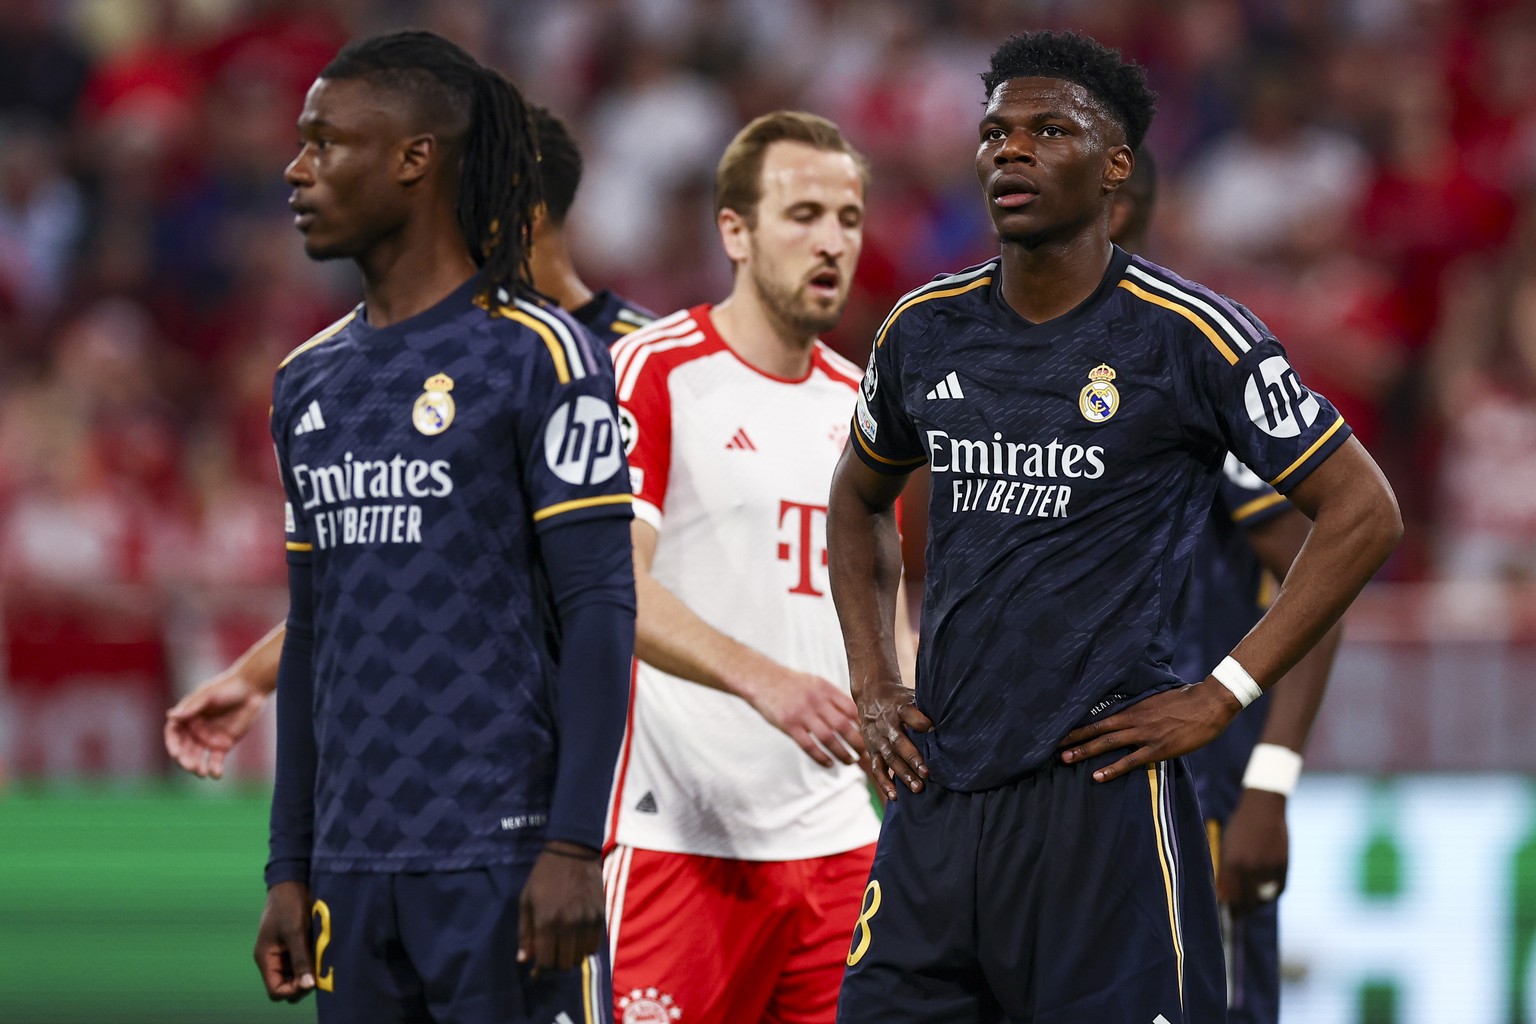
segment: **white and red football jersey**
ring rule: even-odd
[[[828,583],[825,525],[831,475],[847,438],[860,371],[817,341],[809,374],[799,381],[773,377],[745,363],[718,335],[706,305],[672,314],[625,338],[613,347],[621,420],[631,467],[636,516],[659,531],[652,575],[710,626],[787,666],[848,687],[844,647]],[[630,722],[615,786],[610,841],[644,849],[751,860],[788,860],[842,853],[875,841],[879,828],[862,770],[855,766],[822,767],[740,698],[637,663]]]

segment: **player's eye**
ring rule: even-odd
[[[1007,136],[1003,129],[996,127],[987,128],[983,133],[983,139],[986,141],[999,141]]]
[[[1063,137],[1067,134],[1065,130],[1057,125],[1045,125],[1040,130],[1040,134],[1049,137]]]

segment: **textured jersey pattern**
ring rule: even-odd
[[[630,515],[627,479],[613,403],[610,362],[569,318],[539,304],[520,301],[491,312],[474,304],[474,280],[435,307],[398,325],[372,330],[358,312],[285,360],[275,382],[272,428],[288,502],[288,556],[312,562],[316,604],[314,719],[318,752],[313,866],[317,870],[443,870],[519,860],[535,850],[549,811],[556,747],[552,693],[559,646],[534,532],[582,517]]]
[[[1349,429],[1326,399],[1302,387],[1278,343],[1255,317],[1229,300],[1117,249],[1097,290],[1075,309],[1041,325],[1022,320],[1000,297],[998,260],[935,281],[903,297],[880,330],[854,418],[855,450],[869,467],[901,473],[926,462],[933,471],[927,577],[918,673],[918,702],[937,727],[918,739],[937,781],[955,789],[987,789],[1039,768],[1069,729],[1107,707],[1178,684],[1171,663],[1195,542],[1209,514],[1226,452],[1232,451],[1282,491],[1300,481],[1349,436]]]

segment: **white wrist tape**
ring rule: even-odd
[[[1227,688],[1239,701],[1241,706],[1245,708],[1262,695],[1262,689],[1247,671],[1232,657],[1228,656],[1211,672],[1211,676]]]
[[[1256,745],[1250,757],[1242,781],[1243,788],[1261,790],[1289,797],[1293,793],[1302,769],[1303,759],[1300,754],[1284,746],[1266,743]]]

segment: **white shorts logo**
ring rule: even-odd
[[[619,997],[618,1006],[623,1013],[622,1024],[672,1024],[682,1018],[682,1011],[676,1006],[672,997],[654,987],[643,989],[634,989],[626,996]]]
[[[1322,410],[1318,401],[1303,385],[1284,357],[1272,356],[1264,359],[1245,385],[1245,406],[1252,422],[1267,434],[1279,438],[1294,438],[1315,422]]]
[[[549,420],[544,437],[546,461],[551,471],[564,482],[577,485],[601,483],[613,477],[619,470],[623,462],[620,428],[609,405],[599,398],[583,395],[567,401],[556,410]]]

